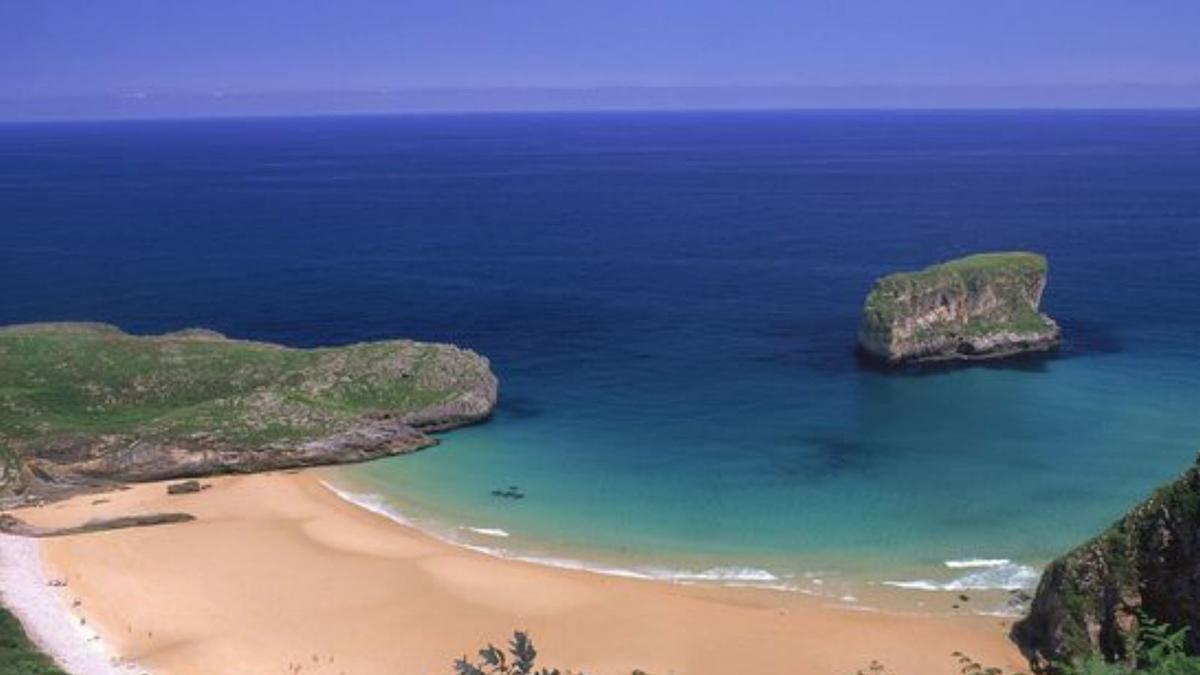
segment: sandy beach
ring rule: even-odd
[[[531,631],[545,664],[601,675],[626,674],[636,667],[655,674],[791,673],[801,675],[849,675],[876,659],[897,675],[958,674],[951,651],[962,651],[990,665],[1019,669],[1025,665],[1006,637],[1010,621],[994,617],[909,615],[853,610],[796,593],[683,585],[619,578],[500,559],[453,546],[341,500],[323,484],[321,471],[212,478],[210,490],[169,497],[162,484],[141,484],[130,489],[14,512],[34,525],[76,525],[91,518],[164,511],[185,511],[198,517],[194,522],[38,540],[47,577],[67,581],[57,592],[102,637],[110,652],[161,675],[230,673],[384,675],[450,672],[453,659],[490,641],[499,643],[519,627]]]

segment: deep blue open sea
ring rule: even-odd
[[[493,422],[449,434],[436,450],[341,471],[341,484],[446,537],[506,553],[640,574],[759,583],[841,595],[882,582],[957,589],[1030,585],[1039,565],[1102,527],[1193,460],[1200,437],[1200,112],[768,112],[545,114],[0,125],[0,323],[86,318],[111,322],[138,333],[202,325],[236,336],[310,347],[400,336],[459,343],[489,355],[502,381],[502,402]],[[861,299],[879,274],[989,249],[1031,249],[1047,253],[1052,269],[1044,308],[1065,327],[1066,349],[1053,359],[916,374],[884,374],[860,367],[852,352]],[[524,500],[497,498],[490,492],[518,485]]]

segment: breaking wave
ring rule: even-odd
[[[476,545],[458,540],[453,536],[423,527],[394,508],[380,495],[368,493],[356,493],[341,489],[323,480],[321,484],[343,500],[404,525],[421,530],[447,543],[495,557],[526,562],[564,569],[583,571],[626,578],[667,581],[678,583],[714,583],[733,586],[751,586],[783,590],[800,590],[785,583],[779,576],[765,569],[741,566],[721,566],[698,570],[677,569],[651,566],[637,566],[627,567],[607,566],[570,558],[531,555],[500,548]],[[511,533],[498,528],[464,527],[460,529],[488,536],[507,539]]]
[[[506,538],[511,535],[505,530],[498,528],[465,527],[466,530],[479,534],[493,537]]]
[[[943,591],[1023,590],[1032,589],[1037,583],[1040,573],[1036,568],[1016,563],[1008,559],[966,559],[962,560],[947,560],[943,564],[950,569],[970,571],[954,579],[942,581],[925,579],[908,581],[885,581],[883,585],[912,590]]]

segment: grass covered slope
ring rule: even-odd
[[[65,675],[64,671],[58,668],[50,658],[40,652],[27,636],[18,620],[6,610],[0,607],[0,675]]]
[[[195,330],[150,337],[132,336],[103,324],[40,324],[0,328],[0,492],[97,479],[142,480],[359,460],[426,447],[434,441],[422,432],[479,421],[489,415],[495,402],[497,383],[485,357],[449,345],[391,341],[318,349],[291,349],[269,344],[231,340],[210,331]]]
[[[1061,336],[1057,323],[1038,310],[1047,280],[1048,265],[1044,256],[1026,252],[980,253],[915,271],[892,274],[877,280],[864,303],[859,339],[860,345],[867,354],[893,365],[925,361],[994,358],[1032,351],[1043,351],[1058,346]]]

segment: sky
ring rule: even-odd
[[[807,107],[1007,105],[1200,105],[1200,2],[1193,0],[331,0],[0,0],[0,117],[116,116],[167,111],[351,108],[669,107],[694,102],[700,107]]]

